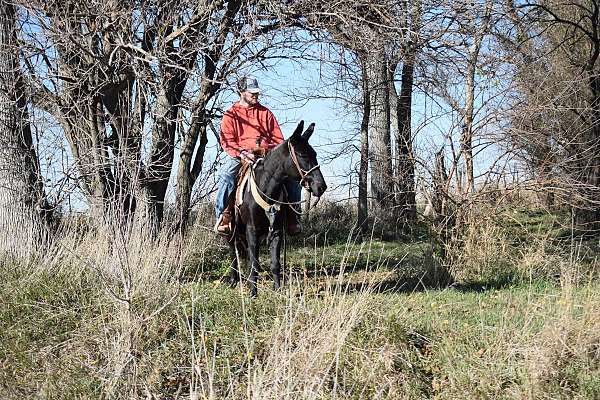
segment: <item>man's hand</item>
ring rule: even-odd
[[[244,150],[240,152],[240,159],[245,161],[250,164],[253,164],[256,160],[256,158],[254,154],[245,150]]]

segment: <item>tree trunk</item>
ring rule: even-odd
[[[53,29],[64,34],[54,36],[55,55],[57,62],[57,68],[61,76],[57,94],[46,100],[54,102],[48,111],[52,112],[62,126],[78,171],[78,183],[88,202],[91,218],[99,225],[123,214],[116,195],[124,192],[118,185],[109,150],[109,141],[104,104],[110,97],[116,103],[116,94],[107,95],[107,88],[111,86],[111,82],[97,70],[98,66],[96,35],[92,34],[81,36],[82,26],[81,20],[67,17],[73,12],[73,4],[68,2],[57,4],[57,11],[49,16]],[[74,45],[74,40],[80,40]]]
[[[400,95],[396,104],[396,111],[398,123],[398,127],[396,139],[396,157],[397,161],[396,174],[396,204],[399,211],[398,215],[403,222],[414,222],[416,218],[415,181],[415,165],[413,153],[411,121],[412,109],[412,92],[414,76],[414,54],[410,54],[404,61],[402,71]]]
[[[111,135],[106,141],[113,155],[114,196],[120,212],[120,218],[123,223],[129,223],[136,212],[137,204],[136,194],[139,190],[140,178],[142,170],[141,158],[142,130],[146,107],[146,100],[143,93],[145,89],[135,82],[134,76],[123,76],[122,84],[118,85],[114,84],[106,85],[102,98],[102,103],[110,120]]]
[[[79,175],[79,185],[88,202],[92,219],[98,223],[102,223],[115,209],[113,201],[115,190],[115,180],[110,165],[108,150],[105,142],[104,127],[101,110],[102,105],[98,98],[90,98],[84,95],[80,97],[77,93],[80,88],[69,88],[69,97],[73,99],[69,106],[63,111],[60,119],[76,163]]]
[[[435,154],[435,167],[433,179],[433,184],[432,205],[436,216],[442,218],[446,215],[447,193],[448,174],[447,173],[444,158],[444,150],[442,149]]]
[[[473,45],[469,52],[469,61],[467,71],[465,86],[466,97],[463,118],[463,122],[461,140],[461,151],[465,164],[465,189],[467,194],[475,192],[472,145],[473,137],[473,122],[474,102],[475,80],[475,72],[479,50],[479,46]]]
[[[165,198],[174,158],[174,147],[179,108],[179,98],[175,98],[170,82],[165,82],[159,93],[156,106],[156,115],[161,117],[156,120],[152,135],[152,144],[144,178],[143,189],[144,214],[142,217],[146,222],[153,232],[157,233],[161,226],[164,215]],[[169,80],[176,78],[165,78]]]
[[[243,2],[236,0],[227,2],[227,6],[223,14],[210,49],[204,57],[204,66],[203,77],[199,93],[194,109],[197,114],[194,118],[189,129],[184,138],[178,166],[176,189],[176,215],[171,228],[182,234],[184,233],[188,222],[191,205],[191,196],[194,185],[202,169],[206,146],[208,142],[205,110],[206,106],[216,93],[221,85],[215,77],[217,73],[217,62],[222,58],[225,45],[233,27],[235,18],[240,9]],[[176,97],[181,98],[187,77],[181,76],[183,85],[176,92]],[[187,57],[188,68],[191,69],[195,61],[196,55],[195,50],[192,57]],[[195,48],[195,43],[188,41],[190,48]],[[196,157],[192,157],[197,144]],[[207,24],[199,30],[207,30]]]
[[[368,208],[368,173],[369,151],[369,127],[370,105],[370,97],[365,63],[363,62],[362,72],[363,108],[363,113],[361,125],[361,133],[360,137],[361,141],[360,150],[360,162],[358,178],[358,196],[357,219],[357,227],[363,232],[367,231]]]
[[[304,201],[304,209],[302,210],[303,214],[303,222],[306,223],[310,222],[310,217],[312,197],[312,193],[308,190],[304,188],[302,189]]]
[[[48,233],[50,218],[49,208],[45,197],[38,159],[34,147],[27,108],[26,93],[18,58],[18,47],[15,29],[16,12],[14,6],[6,2],[0,2],[0,232],[2,232],[0,252],[25,256],[37,249]]]
[[[484,37],[488,32],[493,2],[490,0],[486,0],[483,10],[483,14],[479,20],[477,17],[478,12],[475,7],[480,7],[474,3],[469,6],[468,19],[469,31],[472,32],[473,41],[468,50],[467,67],[465,85],[465,105],[462,113],[463,123],[461,138],[461,153],[465,163],[465,190],[467,195],[475,192],[474,170],[473,159],[473,135],[475,91],[475,75],[479,60],[480,51]]]
[[[393,181],[391,149],[390,111],[388,65],[385,52],[373,52],[366,55],[367,74],[370,108],[368,124],[371,166],[371,192],[378,209],[388,210],[392,207],[393,191]]]
[[[590,76],[590,89],[593,99],[591,103],[592,113],[592,124],[587,142],[589,148],[588,152],[589,156],[585,159],[585,164],[582,168],[582,172],[584,191],[583,196],[586,204],[575,208],[574,222],[577,228],[586,231],[596,231],[600,230],[600,76],[593,69],[594,62],[588,72]],[[598,53],[600,53],[600,42],[598,45]]]
[[[176,221],[174,221],[174,230],[183,234],[187,226],[191,204],[192,189],[201,171],[206,147],[208,142],[207,133],[207,127],[205,122],[203,116],[199,116],[194,128],[192,131],[193,137],[188,136],[185,141],[180,154],[177,176],[176,205]],[[192,158],[194,147],[199,138],[198,148],[192,163]]]

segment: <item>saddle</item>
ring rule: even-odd
[[[251,191],[250,179],[252,172],[252,165],[242,159],[241,163],[241,167],[238,173],[236,184],[235,198],[235,202],[234,202],[236,210],[242,204],[243,200],[243,195],[246,190]],[[266,149],[258,147],[254,149],[253,148],[252,152],[256,157],[257,159],[262,158],[266,155]]]

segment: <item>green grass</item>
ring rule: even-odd
[[[72,340],[86,334],[84,324],[93,323],[96,319],[98,310],[101,305],[94,287],[84,274],[79,275],[58,271],[40,272],[32,265],[14,265],[4,262],[0,269],[0,302],[2,306],[0,316],[0,357],[2,368],[0,368],[0,393],[4,392],[7,398],[25,398],[40,394],[46,398],[60,398],[77,397],[81,395],[89,396],[98,393],[100,382],[94,377],[83,358],[90,349],[86,348],[84,353],[80,353],[82,343]]]
[[[208,246],[192,246],[185,259],[180,281],[162,281],[166,293],[174,293],[173,302],[140,288],[140,297],[129,312],[123,303],[110,295],[112,282],[105,281],[92,269],[69,264],[48,266],[11,261],[0,264],[0,398],[187,398],[191,389],[208,398],[275,398],[325,398],[454,399],[461,398],[518,399],[574,398],[589,399],[600,398],[600,295],[600,284],[589,271],[594,266],[590,256],[572,257],[573,244],[541,240],[554,232],[554,219],[535,212],[518,211],[516,216],[471,232],[479,240],[463,242],[463,251],[486,250],[472,263],[451,266],[462,278],[449,288],[440,289],[423,278],[441,264],[434,241],[422,236],[406,241],[365,240],[294,242],[288,249],[285,287],[279,292],[272,291],[268,271],[261,272],[258,299],[249,299],[246,287],[230,288],[220,280],[227,272],[227,248],[207,236],[193,239]],[[124,348],[128,351],[124,369],[118,369]],[[534,276],[523,272],[537,268],[544,272]],[[491,236],[482,247],[483,235]],[[502,277],[507,268],[515,273]],[[588,247],[578,247],[580,256]]]
[[[533,285],[516,285],[497,290],[474,292],[452,289],[402,293],[375,293],[369,296],[369,304],[359,324],[353,328],[341,355],[337,369],[327,378],[336,381],[336,387],[351,398],[368,398],[382,393],[388,398],[517,398],[526,394],[531,380],[526,350],[549,322],[559,316],[564,298],[561,287],[541,282]],[[145,384],[162,397],[189,391],[192,364],[197,363],[206,374],[212,374],[212,384],[220,397],[231,394],[229,386],[232,379],[241,382],[253,363],[259,363],[268,351],[270,332],[294,303],[285,299],[286,293],[272,293],[263,283],[259,299],[251,300],[237,289],[231,289],[218,282],[187,284],[171,307],[164,310],[139,338],[137,366]],[[100,311],[92,293],[84,293],[75,285],[65,291],[63,277],[46,277],[12,299],[0,314],[3,398],[12,398],[43,393],[49,398],[93,397],[99,394],[101,383],[96,374],[103,357],[94,353],[94,341],[84,336],[92,334],[91,326],[103,327],[98,321]],[[563,384],[568,383],[569,393],[591,398],[599,394],[598,366],[580,358],[561,371]],[[586,305],[586,299],[600,288],[593,284],[573,291],[572,318],[578,318]],[[307,296],[301,303],[313,310],[328,306],[319,294],[297,291],[292,296]],[[559,394],[565,389],[550,381],[544,384],[543,392]],[[300,332],[310,320],[308,313],[297,322]],[[192,336],[198,353],[193,361]]]
[[[495,216],[495,222],[506,229],[508,234],[515,240],[514,244],[523,243],[531,239],[532,235],[537,236],[548,236],[552,238],[556,238],[561,236],[569,222],[569,216],[563,212],[553,214],[541,209],[515,208],[511,207],[503,210]]]

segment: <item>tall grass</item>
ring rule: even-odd
[[[39,253],[3,265],[3,269],[12,270],[12,277],[4,276],[1,294],[9,308],[3,312],[3,354],[9,360],[1,369],[2,382],[9,382],[9,375],[20,374],[29,378],[14,385],[1,385],[2,398],[14,398],[24,394],[59,398],[63,395],[121,398],[161,397],[161,391],[180,396],[183,392],[215,398],[226,393],[241,395],[240,388],[251,398],[264,398],[266,392],[277,396],[296,396],[300,389],[304,395],[324,393],[322,377],[328,375],[348,334],[360,320],[366,300],[366,293],[350,296],[337,285],[329,285],[317,300],[304,297],[298,285],[291,284],[281,293],[264,293],[279,304],[269,317],[273,325],[262,333],[252,326],[256,311],[243,290],[229,291],[219,286],[217,298],[225,292],[243,311],[235,321],[228,321],[248,339],[241,350],[245,355],[243,378],[233,372],[234,366],[228,371],[216,370],[216,364],[199,368],[198,359],[210,359],[213,349],[206,340],[206,328],[203,323],[209,311],[203,308],[197,315],[198,290],[206,290],[180,279],[184,259],[199,243],[210,243],[212,234],[195,232],[193,242],[182,243],[163,236],[156,237],[139,225],[125,227],[113,222],[82,233],[77,229],[65,229],[57,240]],[[253,357],[257,334],[273,346],[261,353],[260,361]],[[169,388],[169,371],[190,370],[185,380],[178,372],[174,380],[177,389]],[[66,374],[55,371],[52,364],[58,362],[69,367]],[[56,323],[47,329],[53,337],[40,335],[50,318]],[[26,348],[18,346],[18,335],[28,335]],[[176,349],[161,352],[174,339]],[[201,252],[199,263],[204,264],[203,258],[215,255]],[[214,307],[228,309],[224,303],[216,303]],[[168,356],[163,362],[156,354]],[[49,347],[54,348],[51,352],[40,351]],[[66,317],[68,324],[60,323]],[[185,341],[189,346],[179,347]]]
[[[519,278],[499,290],[435,289],[423,284],[416,288],[382,284],[401,275],[402,269],[413,267],[418,275],[428,271],[429,245],[372,241],[355,242],[356,236],[349,236],[344,244],[331,245],[315,240],[312,249],[291,248],[290,260],[306,259],[287,272],[285,288],[275,293],[262,278],[258,299],[250,299],[243,284],[231,289],[217,279],[228,262],[225,248],[216,242],[211,231],[196,228],[184,242],[165,236],[154,237],[143,226],[110,224],[94,229],[67,228],[56,241],[28,256],[0,263],[0,398],[218,399],[223,398],[271,399],[411,398],[597,398],[600,394],[598,287],[592,272],[597,267],[584,242],[559,244],[546,235],[530,235],[524,240],[515,240],[514,228],[489,218],[467,227],[456,246],[451,248],[454,273],[461,284],[473,280],[487,282],[508,270]],[[390,256],[403,262],[389,263]]]
[[[260,361],[253,364],[249,372],[248,396],[253,399],[265,399],[272,398],[285,399],[294,398],[313,399],[322,398],[337,392],[338,379],[337,372],[342,351],[351,333],[361,321],[370,305],[368,291],[364,291],[355,296],[349,296],[342,292],[326,294],[326,299],[316,307],[307,305],[303,298],[299,303],[291,298],[283,316],[277,320],[266,341],[271,344]]]
[[[82,362],[77,366],[93,383],[97,390],[109,397],[139,395],[136,379],[138,354],[141,350],[144,332],[155,316],[174,300],[179,290],[177,271],[181,264],[181,248],[164,237],[154,238],[144,227],[129,226],[124,228],[114,221],[81,234],[75,226],[65,226],[55,240],[27,257],[13,258],[10,263],[3,264],[3,270],[13,270],[15,280],[5,280],[3,289],[4,303],[12,307],[15,315],[5,323],[5,333],[10,337],[19,330],[44,329],[37,319],[48,314],[54,320],[53,309],[59,318],[63,312],[69,316],[73,325],[68,327],[57,324],[55,342],[50,344],[58,349],[83,346]],[[31,358],[43,364],[52,362],[53,354],[33,354]],[[32,320],[21,320],[19,313],[24,309],[30,310]],[[45,344],[43,337],[34,337],[40,347]],[[20,326],[10,325],[14,321],[31,325]],[[32,304],[17,302],[20,298]],[[50,382],[47,390],[54,386]]]

